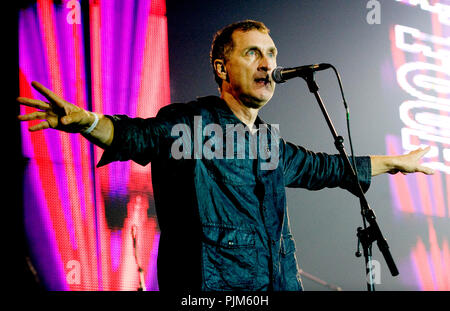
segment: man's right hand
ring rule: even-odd
[[[38,82],[33,81],[31,85],[49,101],[47,102],[18,96],[17,100],[20,104],[39,109],[39,110],[31,113],[17,116],[20,121],[42,120],[42,122],[32,126],[28,129],[33,132],[41,130],[51,128],[71,133],[82,133],[90,127],[94,122],[95,118],[94,113],[90,112],[68,102],[61,98]],[[114,128],[110,119],[98,114],[99,121],[95,129],[85,136],[88,140],[97,145],[104,148],[110,145],[112,141]]]
[[[88,128],[94,121],[94,117],[92,113],[70,103],[61,98],[38,82],[34,81],[32,85],[36,90],[48,99],[48,102],[22,97],[18,97],[17,100],[20,104],[39,109],[40,110],[27,114],[18,116],[18,119],[22,121],[43,120],[43,121],[29,128],[30,131],[37,131],[49,128],[56,129],[72,133],[78,133]]]

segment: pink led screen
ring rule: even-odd
[[[24,192],[25,227],[33,262],[45,287],[51,290],[136,290],[140,286],[148,290],[158,290],[156,268],[159,233],[155,213],[149,166],[143,167],[131,162],[118,162],[98,169],[94,168],[102,153],[101,149],[94,147],[79,135],[62,133],[53,130],[31,133],[26,130],[31,124],[22,124],[23,155],[28,161],[25,169]],[[106,114],[126,114],[131,116],[150,117],[170,102],[167,27],[164,0],[86,0],[84,10],[79,1],[60,1],[40,0],[19,11],[19,58],[20,96],[45,100],[29,84],[35,80],[40,82],[67,100],[83,108]],[[133,245],[132,230],[136,233],[136,254]],[[21,114],[29,112],[31,108],[22,107]],[[141,283],[137,265],[142,268]]]

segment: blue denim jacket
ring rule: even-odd
[[[262,290],[295,291],[303,290],[295,253],[296,248],[290,229],[286,200],[285,187],[295,187],[317,190],[327,187],[340,187],[356,193],[341,156],[315,153],[283,140],[275,127],[265,124],[259,117],[254,124],[260,129],[257,134],[243,133],[243,140],[235,139],[225,143],[225,139],[231,130],[227,126],[244,125],[219,97],[208,96],[186,104],[172,104],[161,109],[155,118],[130,118],[123,115],[107,116],[114,122],[114,138],[111,146],[106,149],[98,165],[102,166],[113,161],[132,160],[142,165],[152,162],[152,179],[157,216],[161,232],[158,257],[158,269],[159,289],[164,290],[255,291]],[[367,192],[371,179],[370,157],[357,157],[356,162],[362,189]],[[209,131],[209,136],[200,135],[208,124],[216,124],[222,129],[222,133]],[[255,137],[267,138],[263,140],[256,139],[256,158],[248,147]],[[224,151],[220,150],[221,133]],[[211,158],[211,152],[217,152],[216,156]],[[232,153],[225,152],[233,146]],[[240,149],[244,141],[246,148]]]

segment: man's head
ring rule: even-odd
[[[269,30],[263,23],[250,20],[230,24],[215,34],[213,41],[210,54],[210,58],[214,73],[216,82],[218,83],[221,93],[226,92],[231,94],[248,106],[252,108],[259,108],[269,101],[273,94],[274,88],[274,84],[270,77],[271,72],[276,66],[276,48],[274,43],[269,34]]]

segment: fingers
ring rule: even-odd
[[[431,168],[424,165],[419,164],[419,162],[424,156],[427,153],[431,150],[431,146],[428,146],[424,148],[419,148],[410,152],[409,156],[405,157],[412,163],[415,163],[408,169],[403,170],[402,173],[405,175],[409,173],[415,173],[419,172],[423,173],[427,175],[433,175],[435,171]],[[406,169],[409,166],[405,166]]]
[[[430,175],[432,175],[436,172],[432,168],[422,165],[419,166],[419,171],[425,174]],[[431,150],[431,146],[427,146],[426,148],[422,149],[422,155],[420,156],[423,156]]]
[[[416,170],[417,172],[421,172],[427,175],[432,175],[434,174],[434,170],[432,168],[422,165],[418,165],[417,169]],[[431,148],[431,146],[427,146],[426,148],[420,148],[418,149],[419,157],[422,158],[425,154],[429,152]]]
[[[19,115],[18,118],[21,121],[44,120],[45,121],[30,127],[28,131],[33,132],[41,130],[50,128],[50,123],[46,120],[47,114],[41,111],[37,111],[32,113],[24,115]]]
[[[38,131],[41,130],[50,128],[50,125],[48,121],[46,120],[42,122],[29,128],[29,131],[32,132]]]
[[[46,113],[41,111],[37,111],[32,113],[24,115],[19,115],[18,118],[21,121],[41,120],[45,119],[47,115],[46,114]]]
[[[418,166],[417,171],[420,172],[421,172],[427,175],[432,175],[436,172],[433,169],[423,165],[419,165],[421,166]]]
[[[431,146],[427,146],[426,148],[420,148],[418,149],[422,156],[429,152],[431,148]]]
[[[48,99],[48,100],[53,102],[56,103],[59,107],[63,108],[64,104],[64,100],[38,82],[37,81],[33,81],[31,84],[37,91]]]
[[[424,156],[424,155],[430,151],[431,147],[432,146],[428,146],[424,148],[418,148],[409,152],[408,154],[411,155],[415,155],[415,156],[420,158]]]
[[[21,104],[27,106],[43,110],[46,110],[50,108],[50,105],[47,103],[40,100],[38,100],[22,97],[18,97],[16,100]]]

